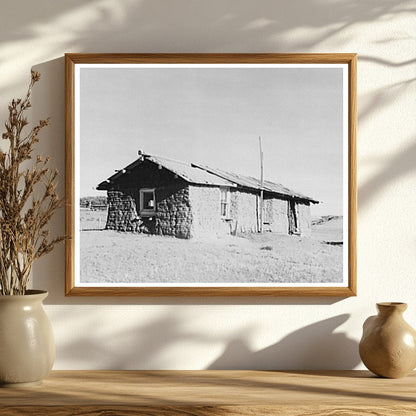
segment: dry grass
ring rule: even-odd
[[[106,224],[107,212],[106,210],[98,211],[100,210],[94,211],[87,208],[80,208],[80,231],[94,231],[103,230]]]
[[[182,240],[171,237],[136,234],[101,230],[103,231],[82,231],[81,236],[81,282],[144,283],[307,283],[342,282],[342,247],[329,245],[312,238],[304,238],[269,233],[261,234],[248,234],[244,236],[230,236],[200,240]],[[105,212],[91,211],[86,215],[81,216],[83,229],[97,229],[99,222],[98,218],[104,215],[101,225],[105,223]]]

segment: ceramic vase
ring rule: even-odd
[[[407,304],[403,303],[377,303],[378,315],[369,317],[364,323],[363,328],[363,335],[359,345],[359,351],[361,359],[367,368],[374,373],[379,376],[390,378],[400,378],[405,376],[411,372],[416,366],[416,331],[403,319],[403,313],[407,308]]]
[[[12,295],[0,296],[0,387],[7,387],[22,386],[40,384],[42,379],[46,377],[52,368],[55,357],[55,346],[51,324],[43,308],[43,300],[47,297],[48,293],[44,291],[28,290],[25,295]]]

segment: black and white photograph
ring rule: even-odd
[[[74,65],[74,213],[75,285],[79,287],[348,287],[349,245],[349,66],[344,63],[201,63],[83,63]]]

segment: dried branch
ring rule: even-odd
[[[31,168],[23,168],[23,164],[31,159],[35,144],[39,141],[39,132],[50,123],[50,119],[42,120],[24,135],[24,131],[28,123],[24,113],[31,106],[30,99],[33,86],[40,78],[40,74],[35,71],[31,71],[31,79],[26,96],[22,99],[12,100],[9,106],[9,117],[5,124],[5,131],[2,135],[0,140],[8,142],[8,151],[2,151],[3,146],[0,147],[0,295],[23,295],[27,287],[33,262],[42,256],[52,251],[56,244],[64,240],[65,236],[51,238],[49,231],[46,227],[57,209],[63,205],[63,200],[58,197],[56,190],[58,172],[49,169],[49,157],[44,158],[38,155]],[[40,197],[34,197],[35,192]]]

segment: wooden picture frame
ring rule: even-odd
[[[344,297],[356,295],[356,54],[71,54],[65,55],[66,81],[66,229],[66,296],[325,296]],[[278,166],[298,166],[292,182],[303,177],[304,185],[334,177],[332,171],[315,172],[323,165],[333,166],[332,154],[337,154],[336,180],[320,188],[342,215],[322,215],[314,219],[309,214],[310,206],[326,205],[318,194],[310,197],[274,182],[267,174]],[[243,157],[245,167],[258,164],[261,168],[253,176],[230,173],[231,166],[209,168],[201,158],[190,163],[179,161],[170,153],[187,152],[191,142],[187,135],[204,136],[209,130],[214,138],[196,143],[205,148],[198,155],[212,155],[216,146],[219,159],[228,147],[227,136],[233,145],[228,161],[231,165]],[[214,237],[228,246],[212,254],[210,262],[214,264],[229,249],[230,259],[210,273],[201,259],[188,248],[193,235],[211,235],[210,231],[217,233]],[[227,281],[227,272],[239,274],[239,269],[264,258],[263,263],[283,261],[280,267],[247,271],[241,281]],[[289,123],[294,133],[286,138],[258,140],[264,133],[255,129],[257,120],[272,136]],[[341,227],[342,238],[335,241],[302,236],[318,230],[327,232],[331,228]],[[168,264],[174,260],[188,252],[187,263],[201,281],[175,281],[171,275],[183,280],[194,274],[181,265],[177,270]],[[324,262],[303,251],[319,244],[328,252]],[[239,140],[248,129],[254,140],[249,145],[257,151],[247,152]],[[87,195],[81,189],[91,189],[91,183],[108,194],[107,199]],[[275,159],[267,163],[263,179],[263,153],[269,157],[267,147],[280,149]],[[135,144],[133,136],[137,137],[137,145],[128,163],[117,152]],[[165,155],[155,156],[152,149],[141,149],[140,137],[144,137],[145,146],[166,149]],[[99,222],[101,231],[81,231],[89,220]],[[275,275],[287,281],[253,282],[254,278],[265,279]],[[103,168],[109,173],[88,184],[88,180]],[[138,260],[134,254],[145,249],[157,250]],[[329,274],[333,267],[334,282],[319,281],[323,275]],[[155,257],[165,273],[149,268]],[[125,254],[132,264],[115,266]],[[125,271],[141,269],[142,265],[145,276]],[[297,151],[296,158],[287,150],[293,144]],[[289,247],[302,246],[299,256]],[[252,247],[254,243],[258,254],[250,258]],[[218,198],[218,208],[207,209]],[[131,281],[132,276],[153,281]],[[140,249],[126,254],[136,243]],[[341,198],[329,193],[333,187]],[[311,282],[303,282],[304,276],[311,276]],[[279,260],[287,252],[289,260]],[[249,258],[247,265],[242,265],[244,257]],[[217,270],[226,270],[223,278]],[[208,280],[217,276],[219,283]],[[335,258],[342,259],[330,267]]]

